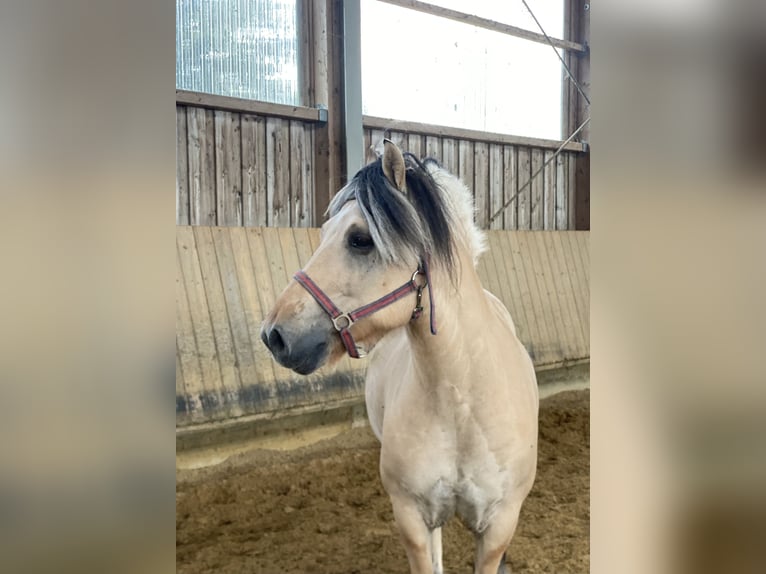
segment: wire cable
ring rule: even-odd
[[[544,36],[558,57],[567,73],[570,80],[575,86],[577,90],[590,106],[590,100],[572,74],[570,69],[549,37],[525,0],[521,0],[523,4],[536,23],[540,31]]]
[[[503,204],[503,206],[490,217],[488,223],[492,223],[524,190],[528,186],[529,186],[536,176],[544,170],[546,166],[558,156],[566,145],[572,141],[576,135],[591,121],[589,116],[565,141],[561,143],[557,149],[542,165],[518,190],[512,197]]]

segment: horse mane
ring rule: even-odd
[[[435,159],[428,158],[421,162],[411,153],[404,153],[407,194],[396,189],[384,174],[380,158],[362,168],[344,188],[332,199],[328,211],[330,217],[335,216],[348,201],[356,200],[379,252],[386,262],[391,263],[409,256],[421,260],[428,257],[433,263],[443,267],[455,278],[456,248],[459,244],[471,253],[475,266],[485,247],[484,233],[475,226],[473,219],[474,211],[472,195],[463,183],[441,167]]]

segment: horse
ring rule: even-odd
[[[380,158],[362,168],[331,200],[317,250],[280,295],[262,325],[261,338],[279,364],[305,375],[348,354],[352,357],[370,356],[364,386],[369,422],[381,445],[379,475],[392,504],[395,521],[413,574],[443,573],[441,527],[455,514],[476,537],[475,574],[510,573],[505,554],[517,525],[520,509],[534,482],[537,462],[538,388],[531,358],[518,338],[510,313],[496,297],[482,288],[476,267],[486,243],[485,234],[475,226],[473,199],[466,185],[431,159],[420,160],[385,139]]]

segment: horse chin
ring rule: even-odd
[[[302,366],[295,367],[291,370],[300,375],[305,376],[310,374],[316,371],[321,365],[313,366],[305,365],[307,366],[301,365]]]

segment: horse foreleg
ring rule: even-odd
[[[434,574],[443,574],[442,549],[442,544],[441,527],[431,530],[431,546],[432,566]]]
[[[504,552],[497,570],[497,574],[512,574],[510,566],[507,562],[506,557],[506,552]]]
[[[419,511],[414,502],[405,497],[392,497],[391,498],[395,520],[400,533],[403,544],[405,548],[410,568],[411,574],[433,574],[431,549],[432,543],[432,535],[423,520]]]
[[[475,574],[510,574],[510,568],[505,559],[505,552],[515,531],[520,510],[520,505],[513,505],[497,513],[492,522],[478,538],[477,551],[475,565]]]

